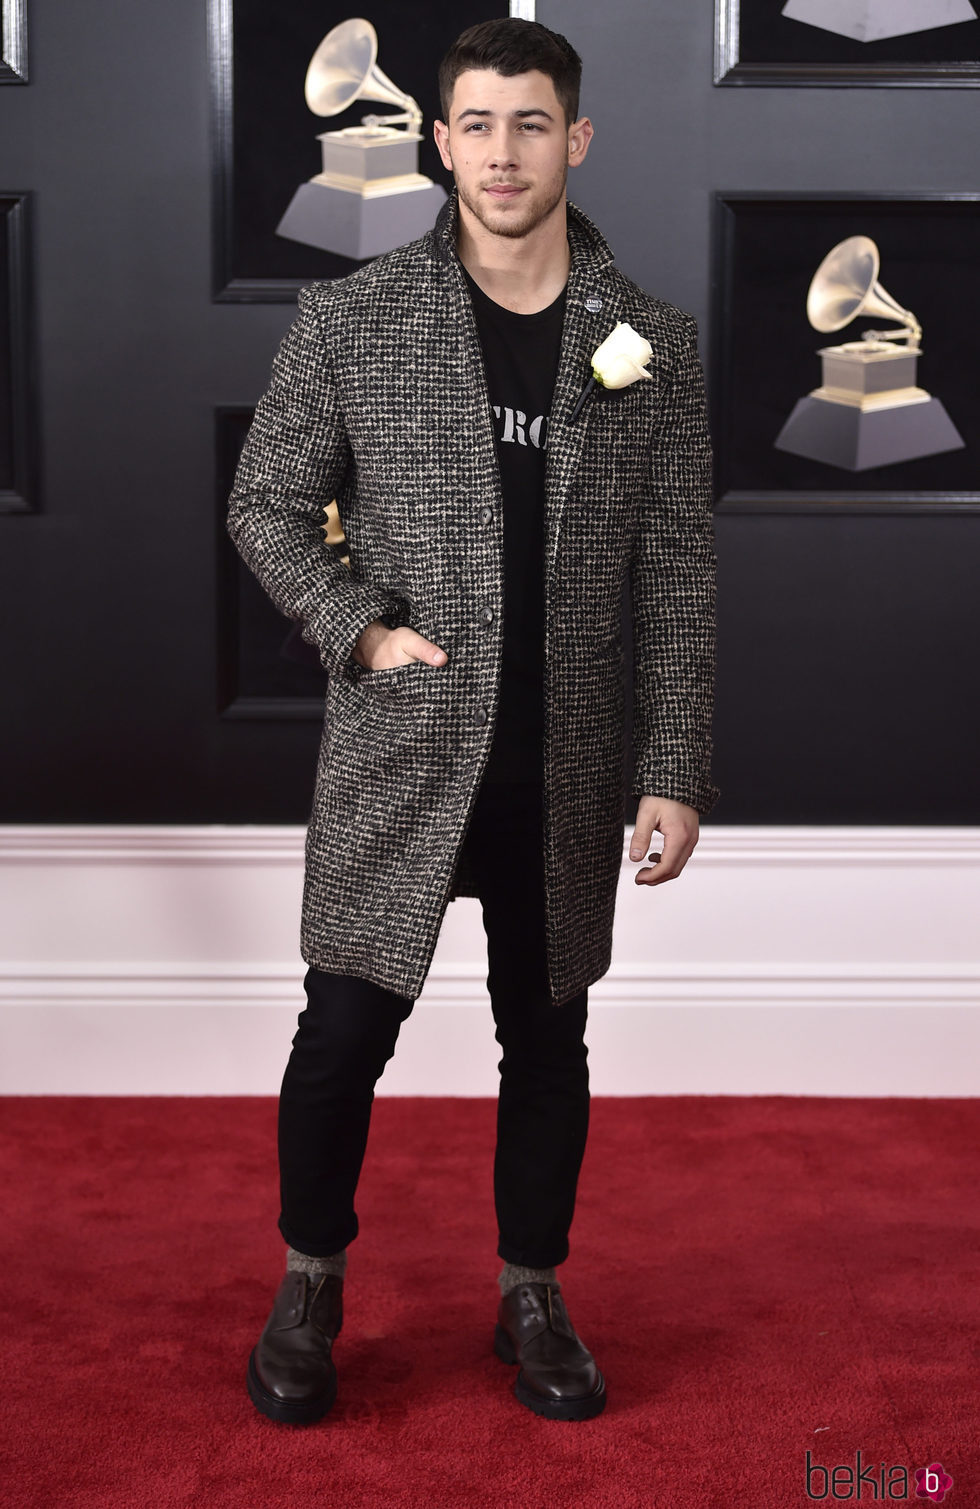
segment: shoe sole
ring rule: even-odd
[[[536,1414],[550,1419],[574,1421],[593,1418],[602,1412],[606,1404],[606,1387],[602,1374],[598,1373],[597,1386],[591,1395],[561,1400],[547,1399],[531,1390],[524,1380],[523,1369],[518,1374],[514,1384],[514,1392],[519,1402]],[[495,1354],[504,1362],[515,1366],[518,1360],[514,1347],[506,1331],[498,1323],[495,1330],[494,1345]]]
[[[325,1394],[311,1400],[293,1401],[283,1400],[272,1394],[262,1384],[257,1372],[255,1361],[255,1349],[249,1357],[247,1377],[248,1394],[256,1408],[264,1415],[281,1423],[299,1425],[313,1424],[323,1418],[334,1404],[337,1394],[337,1374],[332,1375],[329,1388]]]

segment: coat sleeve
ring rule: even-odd
[[[384,588],[356,579],[324,536],[325,514],[353,460],[331,371],[330,352],[316,308],[315,288],[302,288],[299,295],[297,317],[284,336],[274,360],[270,384],[258,404],[240,458],[228,507],[227,530],[240,554],[279,611],[302,624],[302,637],[317,647],[323,667],[334,673],[358,674],[351,652],[366,624],[385,613],[401,616],[405,605]]]
[[[711,445],[707,425],[703,374],[697,350],[695,321],[687,316],[680,357],[666,382],[649,458],[648,479],[630,565],[633,641],[633,796],[656,795],[688,804],[703,814],[709,812],[720,794],[710,775],[715,643],[715,558],[712,510]]]

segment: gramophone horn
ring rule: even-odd
[[[305,81],[305,99],[311,111],[320,116],[338,115],[359,99],[372,100],[399,106],[404,110],[406,120],[421,122],[421,113],[413,98],[397,88],[377,65],[378,40],[374,26],[365,18],[353,18],[337,24],[322,40],[311,59]]]
[[[857,235],[846,239],[834,247],[822,261],[811,282],[807,298],[807,315],[812,326],[823,333],[839,330],[860,314],[875,315],[905,324],[913,343],[921,338],[921,329],[914,315],[891,297],[878,281],[880,261],[877,245],[869,236]]]

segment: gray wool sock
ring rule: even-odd
[[[554,1267],[544,1268],[534,1268],[506,1263],[497,1279],[502,1297],[521,1284],[538,1283],[547,1283],[555,1286],[560,1290],[560,1285],[556,1279],[556,1271]]]
[[[324,1257],[308,1256],[288,1246],[287,1253],[287,1271],[305,1272],[312,1278],[318,1279],[326,1274],[344,1278],[347,1265],[347,1248],[334,1255]]]

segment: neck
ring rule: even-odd
[[[566,285],[570,264],[565,201],[563,197],[553,211],[525,237],[504,237],[488,231],[460,199],[458,206],[457,252],[464,267],[483,292],[496,302],[515,313],[536,313],[552,304]]]

